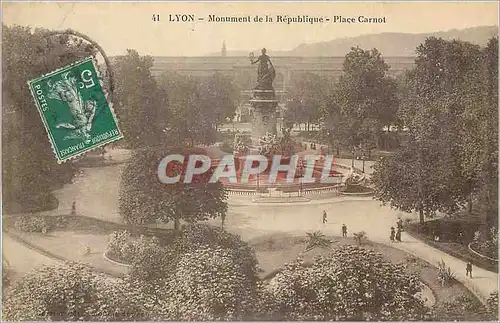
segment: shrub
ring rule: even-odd
[[[451,300],[448,300],[438,304],[434,307],[430,316],[430,320],[441,321],[481,321],[488,320],[485,308],[484,307],[479,300],[469,295],[462,294]]]
[[[276,311],[280,313],[283,319],[288,320],[342,321],[387,320],[401,321],[406,320],[421,320],[427,312],[427,308],[417,294],[421,289],[421,284],[416,276],[407,274],[402,266],[392,264],[386,261],[377,253],[355,246],[343,246],[333,250],[332,255],[327,257],[318,257],[311,266],[306,265],[301,259],[289,264],[270,281],[268,288],[274,297],[277,306]]]
[[[453,283],[455,279],[455,276],[450,267],[446,265],[446,263],[442,259],[438,264],[438,282],[443,286],[449,285]]]
[[[121,262],[130,263],[134,255],[133,245],[132,243],[131,236],[129,232],[124,230],[125,231],[114,231],[110,236],[108,241],[106,253],[110,257]]]
[[[142,294],[148,305],[148,311],[156,314],[155,319],[164,320],[177,320],[194,319],[198,320],[223,318],[233,319],[242,318],[252,307],[244,302],[246,298],[258,299],[251,293],[257,293],[258,286],[257,263],[254,251],[238,236],[227,232],[221,229],[201,224],[193,224],[182,227],[181,233],[171,245],[162,246],[150,239],[139,239],[141,247],[136,247],[136,254],[130,274],[130,283]],[[229,307],[229,295],[233,295],[238,292],[242,300]],[[256,299],[251,305],[256,306]],[[206,306],[205,312],[201,306]],[[236,298],[231,301],[235,303]]]
[[[365,186],[357,184],[352,184],[351,185],[352,181],[346,181],[346,185],[342,192],[349,193],[370,193],[372,190],[369,188]]]
[[[132,264],[138,261],[136,258],[142,259],[143,254],[148,252],[154,245],[160,248],[159,240],[155,237],[146,237],[142,234],[139,239],[131,237],[130,232],[125,230],[121,231],[116,231],[111,234],[108,241],[107,250],[107,255],[121,262]]]
[[[358,243],[360,245],[366,240],[368,239],[365,231],[359,231],[361,232],[353,233],[355,239]]]
[[[15,228],[20,231],[29,232],[34,232],[47,233],[50,228],[48,221],[43,217],[30,215],[28,216],[22,216],[14,222]]]
[[[162,247],[154,238],[150,239],[142,237],[137,242],[136,254],[131,263],[132,267],[128,277],[128,281],[143,297],[145,306],[149,313],[157,313],[153,319],[165,320],[170,318],[169,313],[164,313],[166,298],[169,295],[168,284],[170,277],[176,270],[177,263],[179,257],[174,249]]]
[[[175,248],[180,255],[181,253],[196,250],[203,246],[206,246],[214,248],[231,249],[233,257],[245,270],[246,274],[253,279],[257,279],[256,270],[258,262],[256,258],[255,252],[247,243],[242,240],[240,236],[230,233],[219,228],[201,224],[192,224],[185,226],[183,226],[180,238],[175,243]]]
[[[327,238],[326,237],[326,236],[319,231],[317,231],[310,233],[311,232],[306,233],[307,235],[307,239],[305,249],[306,252],[311,250],[317,247],[324,248],[330,248],[332,243],[332,241]]]
[[[487,311],[489,315],[489,320],[495,321],[494,320],[498,321],[499,306],[498,299],[498,291],[494,291],[496,292],[492,292],[487,300]]]
[[[170,319],[179,320],[240,320],[249,319],[255,312],[255,306],[257,302],[257,283],[245,274],[245,269],[237,262],[229,249],[203,247],[195,251],[188,252],[181,256],[176,270],[169,281],[169,307]]]
[[[109,320],[113,321],[124,320],[145,319],[146,315],[141,306],[140,296],[131,289],[121,280],[115,280],[95,274],[87,265],[69,262],[64,264],[50,267],[43,267],[27,275],[22,279],[16,282],[7,294],[4,305],[4,315],[7,320],[30,320],[34,321],[53,320],[77,321],[84,320]]]

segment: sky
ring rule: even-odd
[[[317,2],[222,2],[218,3],[194,2],[189,3],[167,2],[93,2],[2,2],[2,21],[7,25],[19,25],[61,30],[70,28],[90,36],[101,45],[109,56],[125,54],[127,48],[136,49],[141,55],[164,56],[202,56],[210,53],[219,52],[224,40],[228,51],[239,50],[248,50],[264,47],[273,50],[290,50],[302,43],[315,43],[339,38],[387,32],[423,33],[482,26],[498,25],[498,2]],[[268,15],[275,20],[277,15],[320,17],[333,19],[334,16],[353,17],[363,16],[370,17],[385,17],[386,23],[369,24],[355,23],[338,23],[328,22],[312,24],[263,23],[216,23],[208,22],[208,15],[227,16],[249,16],[253,19],[257,15],[264,17]],[[169,15],[190,14],[195,16],[195,22],[169,22]],[[160,15],[160,21],[153,22],[152,15]]]

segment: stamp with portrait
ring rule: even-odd
[[[28,84],[45,127],[58,163],[61,163],[111,142],[121,139],[123,135],[118,127],[117,119],[111,106],[108,102],[104,91],[99,79],[96,65],[92,56],[70,65],[29,81]]]

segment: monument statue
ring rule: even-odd
[[[272,84],[275,78],[276,74],[274,67],[269,57],[266,53],[266,48],[262,48],[262,54],[255,61],[253,51],[250,55],[251,64],[259,63],[258,68],[257,86],[256,89],[272,89]]]
[[[268,146],[265,142],[261,142],[261,138],[266,136],[267,132],[273,135],[277,134],[276,123],[276,108],[278,104],[273,86],[273,82],[276,75],[275,69],[269,57],[266,53],[266,49],[262,48],[262,54],[256,59],[254,59],[254,54],[250,52],[250,60],[252,65],[257,64],[258,62],[257,79],[257,84],[253,91],[253,96],[250,102],[252,106],[252,143],[259,146],[263,145]],[[267,147],[263,150],[266,151]]]

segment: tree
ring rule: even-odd
[[[183,174],[190,154],[203,154],[205,150],[164,147],[156,147],[152,149],[146,149],[136,150],[122,172],[119,195],[119,212],[127,223],[138,224],[150,223],[156,221],[167,223],[173,221],[176,232],[180,230],[180,219],[190,223],[216,218],[227,212],[227,193],[223,186],[220,182],[214,183],[209,183],[213,170],[208,171],[200,176],[194,177],[192,183],[182,183],[182,177],[179,182],[172,184],[162,184],[158,178],[157,172],[160,161],[165,157],[172,154],[181,154],[185,156],[185,161],[183,165],[178,165],[179,174]]]
[[[207,106],[202,102],[212,95],[207,92],[209,88],[208,83],[202,83],[199,79],[174,73],[162,73],[158,81],[161,89],[167,99],[167,109],[162,110],[163,117],[167,120],[165,130],[168,142],[184,144],[193,147],[197,144],[210,144],[215,142],[217,120],[218,116],[214,106]],[[215,103],[212,99],[211,103]]]
[[[28,320],[37,321],[52,320],[75,321],[87,320],[96,321],[120,321],[148,319],[142,307],[141,296],[121,280],[97,275],[91,271],[90,267],[82,264],[68,262],[64,264],[50,267],[43,267],[26,275],[23,279],[16,282],[8,292],[5,300],[4,315],[7,320]]]
[[[333,90],[329,96],[322,112],[322,117],[324,126],[321,132],[321,136],[326,139],[329,145],[336,150],[336,154],[340,156],[340,150],[342,146],[346,146],[353,145],[349,138],[350,132],[350,128],[348,118],[342,114],[341,108],[336,99],[335,98],[335,90]]]
[[[485,207],[486,222],[489,226],[494,225],[498,226],[498,143],[498,48],[498,38],[491,38],[483,52],[485,67],[485,76],[486,89],[484,98],[486,99],[483,109],[479,114],[482,118],[482,126],[478,129],[482,129],[482,162],[480,176],[480,186],[481,190],[480,200]]]
[[[15,209],[17,205],[24,209],[37,210],[48,206],[48,201],[52,198],[51,191],[69,182],[77,168],[75,163],[68,162],[59,166],[55,158],[42,121],[35,107],[35,103],[27,84],[27,80],[33,79],[84,58],[96,54],[96,49],[91,45],[69,35],[47,35],[48,30],[38,29],[33,32],[30,28],[17,26],[11,27],[3,26],[2,47],[3,64],[2,83],[3,124],[2,177],[4,185],[7,189],[3,190],[3,205],[8,209]]]
[[[349,125],[343,137],[346,137],[351,147],[360,147],[370,153],[373,146],[379,146],[383,126],[389,126],[395,121],[394,117],[398,107],[397,86],[395,81],[386,75],[390,67],[385,63],[377,49],[364,50],[354,46],[346,56],[343,66],[343,75],[339,78],[334,98],[336,102],[329,107],[336,109],[338,104],[343,121]],[[339,112],[329,114],[335,117]]]
[[[437,119],[427,118],[420,123],[420,127],[425,128],[428,133],[424,139],[413,138],[392,155],[377,162],[374,166],[374,171],[371,177],[373,186],[374,197],[385,204],[389,203],[391,207],[407,212],[415,211],[419,212],[420,223],[424,223],[425,215],[431,215],[438,211],[454,211],[460,206],[461,198],[450,182],[454,181],[454,176],[458,176],[452,160],[446,159],[442,149],[444,143],[438,135],[439,123]]]
[[[323,77],[312,73],[305,73],[299,75],[292,80],[292,84],[290,92],[290,100],[286,103],[285,122],[287,124],[297,124],[306,123],[308,132],[310,124],[318,124],[320,119],[320,114],[321,108],[325,103],[328,92],[329,81]]]
[[[236,110],[240,92],[238,88],[231,79],[220,73],[215,73],[201,82],[198,89],[200,101],[200,110],[206,115],[210,115],[214,120],[216,131],[218,126],[219,126],[226,122],[226,119],[231,119],[234,117]]]
[[[392,189],[380,182],[376,185],[379,189],[377,195],[382,201],[395,200],[402,202],[401,196],[415,196],[415,189],[418,193],[417,200],[410,198],[412,203],[402,203],[408,206],[412,204],[420,213],[422,222],[423,213],[439,210],[452,212],[463,206],[467,199],[471,211],[473,197],[482,190],[482,179],[496,174],[492,173],[481,177],[482,169],[487,169],[497,158],[496,138],[488,134],[497,131],[495,126],[489,120],[495,120],[495,114],[488,114],[488,110],[492,105],[485,102],[487,95],[485,80],[486,68],[484,62],[488,61],[478,46],[458,41],[448,41],[431,37],[417,48],[416,68],[407,74],[403,103],[398,115],[409,130],[410,144],[414,148],[401,148],[407,152],[413,150],[414,157],[409,156],[399,161],[407,165],[399,165],[389,162],[384,165],[394,168],[382,171],[374,179],[382,181],[385,175],[394,172],[399,173],[396,169],[405,169],[415,173],[400,176],[413,177],[416,185],[400,187],[401,191],[389,193]],[[430,161],[429,156],[433,156],[436,161]],[[489,129],[478,133],[477,129]],[[492,112],[497,113],[493,104]],[[422,205],[418,206],[418,198]]]
[[[417,295],[421,288],[420,282],[417,277],[406,274],[402,266],[392,264],[386,261],[379,255],[372,251],[353,246],[344,246],[333,250],[332,255],[328,257],[318,257],[311,266],[307,266],[301,259],[289,264],[270,281],[269,288],[275,299],[278,312],[287,320],[343,321],[388,320],[421,320],[428,311],[423,302]]]
[[[134,50],[128,49],[126,55],[117,57],[113,65],[116,82],[117,80],[115,95],[117,104],[115,108],[120,117],[120,127],[123,132],[125,141],[129,147],[133,149],[142,147],[153,146],[163,141],[165,135],[162,131],[164,127],[164,119],[160,118],[160,108],[166,104],[165,100],[161,97],[155,80],[151,74],[151,69],[153,65],[153,59],[148,56],[141,56]]]

